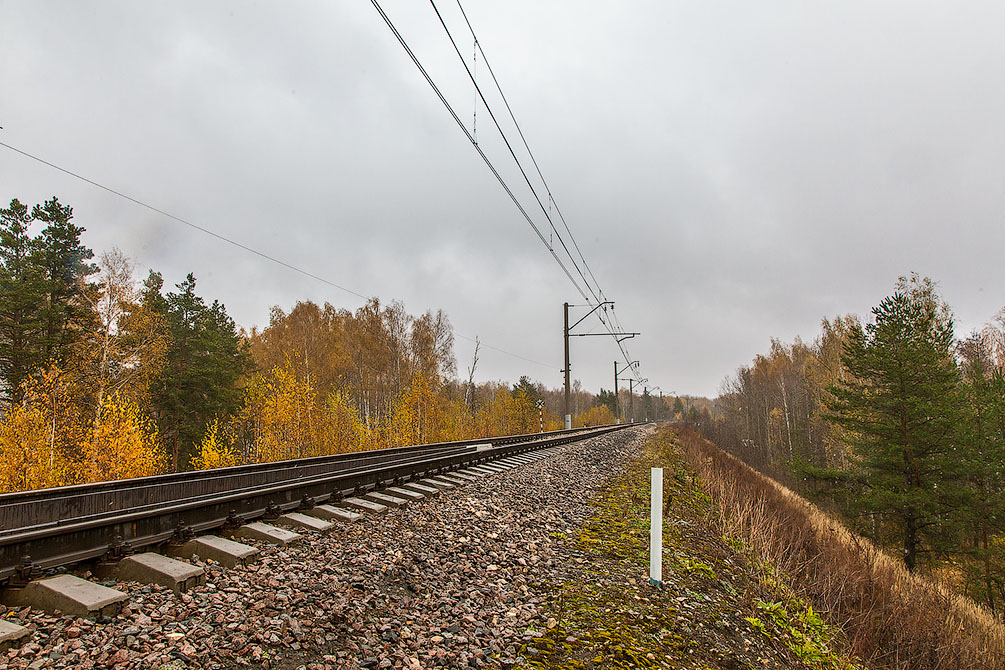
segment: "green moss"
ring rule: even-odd
[[[708,564],[698,560],[686,556],[680,558],[677,564],[678,570],[686,574],[696,573],[710,579],[715,579],[716,575],[715,570]]]
[[[538,585],[552,592],[550,600],[534,630],[535,638],[521,647],[519,668],[561,669],[630,668],[713,668],[730,658],[728,667],[762,667],[766,659],[822,670],[848,670],[859,667],[835,652],[840,636],[807,604],[795,598],[785,585],[787,580],[770,566],[753,560],[743,542],[711,534],[714,504],[701,488],[701,481],[686,468],[680,449],[667,430],[647,441],[644,451],[590,503],[594,511],[573,536],[553,535],[579,551],[586,561],[578,572],[580,580]],[[667,588],[657,589],[648,585],[649,483],[650,467],[664,467],[664,576]],[[793,656],[778,659],[778,641]]]

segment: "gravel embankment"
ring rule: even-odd
[[[430,500],[324,534],[306,534],[300,545],[279,549],[263,544],[260,561],[247,569],[228,570],[206,564],[210,582],[179,598],[163,588],[127,583],[116,586],[132,595],[130,606],[120,615],[106,622],[54,617],[27,610],[9,611],[9,620],[38,627],[31,642],[0,657],[0,668],[155,668],[159,669],[255,667],[270,668],[357,668],[504,667],[513,663],[529,622],[542,606],[531,584],[561,573],[560,564],[577,558],[562,548],[562,540],[590,513],[589,500],[638,448],[646,429],[636,428],[565,447],[554,457],[480,480]]]

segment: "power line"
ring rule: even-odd
[[[477,342],[481,346],[510,356],[536,365],[554,370],[555,366],[552,364],[548,364],[529,358],[503,350],[487,344],[479,339],[469,337],[458,334],[456,336],[460,338],[473,343]]]
[[[384,21],[449,113],[470,142],[526,221],[532,228],[542,242],[548,246],[543,235],[491,161],[468,130],[438,87],[397,29],[389,17],[384,11],[377,0],[371,0],[372,4],[381,16]],[[554,250],[549,247],[552,255],[574,286],[584,299],[588,298]]]
[[[476,51],[481,53],[482,59],[491,76],[499,95],[503,98],[514,124],[542,182],[548,191],[549,199],[553,202],[571,239],[587,270],[597,286],[596,292],[592,287],[570,251],[561,234],[556,228],[537,191],[532,183],[505,133],[499,124],[489,104],[462,54],[434,0],[428,0],[461,63],[494,125],[516,164],[527,185],[552,228],[587,288],[593,296],[595,301],[599,303],[604,300],[596,294],[604,295],[599,283],[588,264],[558,206],[535,158],[519,125],[508,100],[492,69],[484,50],[458,0],[457,5],[461,12],[474,40]],[[457,116],[448,102],[434,82],[417,57],[412,51],[391,20],[381,7],[377,0],[370,0],[414,63],[449,112],[454,121],[460,129],[499,182],[506,190],[528,222],[565,272],[576,288],[586,301],[590,303],[590,298],[585,294],[556,253],[554,247],[546,241],[539,228],[535,225],[526,211],[516,198],[513,193],[496,171],[477,143]],[[626,362],[631,362],[631,358],[623,344],[616,340],[619,349]],[[616,338],[615,334],[616,330],[601,317],[601,321],[607,329],[611,336]],[[635,369],[634,373],[637,379],[641,380],[641,373]]]
[[[0,141],[1,146],[45,165],[163,216],[229,244],[298,273],[355,296],[368,301],[372,298],[282,260],[253,248],[161,209],[67,169],[45,160],[39,157]]]
[[[554,198],[551,190],[530,147],[501,86],[467,15],[460,1],[456,0],[458,8],[471,34],[478,52],[482,54],[482,60],[486,67],[520,138],[523,145],[547,193],[549,198],[565,228],[575,249],[588,273],[593,280],[600,297],[594,296],[598,301],[607,300],[593,272],[581,251],[562,212]]]
[[[543,204],[491,108],[458,46],[434,0],[430,0],[433,9],[476,91],[486,108],[506,146],[554,232],[579,275],[597,303],[601,303],[607,299],[596,277],[585,258],[570,228],[555,199],[539,165],[520,126],[480,41],[460,1],[456,0],[458,8],[474,41],[475,53],[481,53],[483,62],[487,69],[526,151],[547,193],[549,201],[554,206],[574,248],[596,287],[595,291],[570,251],[562,235],[555,227],[553,220]],[[617,328],[613,327],[598,314],[598,318],[610,334],[615,337],[615,333],[623,330],[616,315],[612,312]],[[621,341],[616,342],[626,361],[632,361],[630,355]],[[641,373],[635,371],[641,380]]]
[[[481,58],[505,106],[524,147],[548,195],[549,203],[553,204],[574,248],[596,287],[591,286],[561,234],[556,228],[549,211],[545,209],[544,205],[508,138],[499,123],[450,31],[434,0],[428,0],[476,92],[495,127],[532,192],[560,243],[596,302],[601,303],[608,298],[588,262],[555,198],[515,114],[512,106],[496,76],[482,45],[460,0],[455,1],[474,42],[474,54],[481,53]],[[627,364],[633,360],[623,342],[617,339],[616,332],[624,331],[616,312],[612,310],[610,316],[613,324],[598,314],[600,321],[614,339]],[[636,379],[641,380],[641,373],[632,365],[631,370]],[[554,253],[554,248],[546,242],[546,246]]]
[[[96,181],[23,150],[1,141],[0,146],[116,196],[231,245],[324,284],[368,301],[376,299],[343,286],[309,271],[301,268],[199,225]],[[482,346],[500,353],[544,367],[554,369],[554,365],[549,365],[482,342]],[[474,342],[473,338],[456,333],[457,337]]]
[[[570,252],[563,238],[556,228],[548,212],[513,148],[484,95],[450,31],[434,0],[429,1],[478,95],[486,109],[505,145],[541,210],[577,272],[582,279],[584,284],[598,303],[600,299],[596,294]],[[477,37],[475,41],[477,46]]]

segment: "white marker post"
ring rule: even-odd
[[[662,586],[662,518],[663,496],[663,468],[651,468],[651,517],[650,540],[650,584],[657,586]]]

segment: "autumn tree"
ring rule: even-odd
[[[50,436],[50,425],[40,408],[19,403],[7,409],[0,421],[0,458],[5,465],[0,470],[0,493],[47,488],[71,483],[73,469],[70,461],[62,451],[57,452]]]
[[[87,296],[92,311],[91,328],[84,332],[79,353],[81,360],[78,367],[90,390],[95,432],[101,429],[103,407],[107,393],[117,393],[145,407],[149,402],[149,387],[153,378],[162,368],[169,341],[164,317],[141,303],[139,286],[136,281],[132,264],[117,248],[100,256],[98,276]]]
[[[607,404],[597,404],[582,412],[573,417],[573,427],[596,426],[611,424],[615,423],[615,417]]]
[[[435,312],[429,311],[411,322],[409,340],[409,350],[410,376],[420,378],[437,385],[456,374],[456,363],[453,353],[454,336],[452,326],[442,309]]]
[[[104,396],[100,410],[101,421],[93,421],[81,460],[81,474],[89,481],[104,481],[153,475],[165,471],[165,457],[158,439],[156,426],[146,415],[137,403],[117,393]]]
[[[59,367],[53,366],[28,379],[22,384],[21,400],[9,408],[0,420],[0,458],[5,465],[0,470],[0,490],[13,491],[44,488],[77,483],[86,480],[86,474],[82,473],[80,446],[87,442],[88,432],[81,420],[73,381]]]
[[[337,387],[351,364],[348,358],[346,336],[346,324],[348,313],[337,309],[329,303],[320,306],[310,301],[300,301],[288,313],[276,305],[272,308],[268,327],[261,330],[253,330],[249,338],[249,350],[258,368],[267,371],[291,363],[299,375],[319,389],[328,389]]]
[[[292,351],[290,357],[283,366],[278,366],[267,373],[255,375],[247,385],[240,420],[245,422],[251,432],[255,461],[264,462],[321,455],[325,454],[317,439],[318,417],[317,394],[306,376],[298,373],[291,361],[299,355]]]
[[[327,304],[321,306],[308,302],[299,302],[288,312],[276,307],[271,311],[269,327],[250,334],[250,350],[258,367],[264,371],[284,366],[288,358],[299,378],[309,382],[319,398],[325,398],[335,391],[346,395],[369,428],[386,430],[400,406],[401,398],[420,380],[440,393],[456,370],[453,354],[453,334],[449,321],[442,311],[428,312],[417,317],[408,314],[400,303],[383,304],[376,299],[353,312]]]
[[[193,470],[204,470],[236,466],[242,462],[241,456],[234,447],[233,441],[227,433],[226,428],[222,428],[219,420],[214,420],[207,429],[196,453],[191,457],[190,465]]]
[[[374,447],[368,444],[369,437],[350,393],[343,389],[334,389],[328,395],[325,401],[322,419],[319,424],[320,430],[320,438],[328,453],[341,453],[357,451]]]

